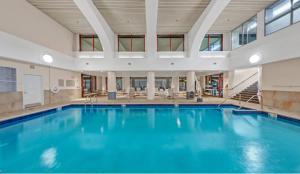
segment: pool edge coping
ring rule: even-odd
[[[25,120],[27,116],[29,118],[34,117],[34,115],[42,114],[54,110],[62,109],[67,107],[76,106],[118,106],[123,107],[125,104],[125,108],[127,106],[180,106],[219,106],[219,104],[207,103],[190,103],[192,104],[184,103],[108,103],[87,104],[83,103],[70,103],[66,104],[63,104],[47,108],[43,108],[43,109],[30,112],[26,113],[18,114],[8,117],[2,118],[0,120],[0,126],[14,122]],[[294,122],[300,124],[300,118],[295,118],[291,116],[288,116],[284,114],[274,113],[262,110],[250,108],[251,107],[243,107],[244,109],[248,109],[252,111],[253,112],[270,115],[275,114],[274,118],[275,117],[280,119],[283,121],[289,121]],[[224,103],[226,104],[221,104],[221,106],[232,106],[239,107],[238,105],[231,103]]]

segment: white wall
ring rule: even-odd
[[[300,23],[297,23],[286,28],[280,30],[269,35],[265,37],[263,33],[264,33],[264,24],[263,11],[258,14],[258,36],[257,40],[251,43],[241,47],[233,50],[230,55],[229,60],[230,69],[245,68],[262,64],[295,58],[300,57],[300,51],[299,47],[300,43],[300,33],[299,35],[300,27]],[[253,54],[257,54],[261,56],[261,60],[258,64],[254,65],[249,63],[249,59]]]
[[[49,67],[31,64],[4,59],[0,57],[0,66],[7,67],[16,68],[17,78],[17,91],[23,91],[23,80],[24,74],[38,75],[42,76],[43,82],[43,86],[44,90],[49,90],[49,77],[50,77],[50,89],[54,86],[58,86],[58,79],[70,80],[74,80],[75,82],[75,87],[69,87],[59,88],[62,89],[80,89],[81,85],[80,83],[81,81],[81,77],[79,72],[74,72],[55,68],[51,68],[49,71]],[[30,67],[34,66],[34,69]],[[49,76],[49,72],[50,72],[50,76]]]
[[[255,82],[258,81],[258,67],[255,67],[253,68],[239,69],[231,71],[230,70],[226,76],[228,85],[228,96],[230,97],[240,92],[246,88],[251,85]],[[226,87],[225,81],[224,84]]]
[[[213,71],[218,70],[228,70],[227,58],[202,58],[196,57],[198,58],[175,58],[171,59],[167,58],[154,58],[132,59],[121,59],[115,58],[105,59],[107,58],[101,59],[79,59],[76,61],[78,70],[104,71],[194,71],[209,70]],[[128,64],[131,63],[131,65]]]
[[[17,36],[26,40],[32,41],[33,42],[66,54],[71,55],[73,47],[73,34],[68,30],[62,26],[42,12],[30,4],[25,0],[1,0],[0,5],[0,30]]]
[[[56,51],[40,45],[20,38],[16,36],[3,32],[0,31],[0,57],[1,57],[14,60],[21,61],[38,64],[47,65],[42,59],[42,55],[46,54],[50,54],[54,58],[53,62],[51,66],[60,68],[65,69],[72,70],[76,71],[77,70],[74,58],[65,54]]]
[[[300,57],[300,49],[298,48],[300,44],[300,23],[298,23],[276,32],[264,38],[264,13],[262,10],[258,15],[258,40],[234,50],[229,54],[224,54],[223,57],[217,57],[220,53],[213,53],[206,58],[200,55],[195,57],[177,58],[163,58],[123,59],[114,58],[92,59],[75,59],[67,54],[72,48],[78,50],[78,45],[73,46],[73,42],[78,43],[78,35],[74,37],[72,33],[57,23],[24,0],[9,0],[1,2],[0,10],[0,30],[5,31],[0,33],[0,56],[10,59],[46,65],[41,59],[41,54],[50,53],[54,58],[53,67],[55,67],[77,71],[135,71],[224,71],[252,67],[258,65],[251,65],[248,60],[251,55],[256,54],[260,54],[262,58],[260,64]],[[230,33],[224,34],[224,49],[228,51],[230,44]],[[115,49],[118,46],[116,42]],[[14,33],[12,35],[7,33]]]
[[[300,91],[300,76],[299,78],[300,72],[300,58],[296,58],[291,60],[278,62],[262,65],[262,89],[264,90],[285,91]]]

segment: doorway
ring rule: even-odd
[[[42,81],[42,77],[38,75],[34,75],[26,74],[24,75],[23,86],[23,106],[24,108],[33,106],[37,105],[41,105],[44,103],[43,100],[43,90]]]
[[[87,74],[83,74],[81,75],[82,85],[82,97],[84,97],[89,94],[91,93],[95,93],[97,89],[97,85],[96,76],[86,75]]]

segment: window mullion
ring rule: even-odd
[[[95,35],[94,34],[92,38],[93,40],[92,42],[93,52],[95,51],[95,43],[94,45],[95,41]]]
[[[170,35],[169,42],[169,46],[170,48],[169,49],[171,53],[172,50],[172,42],[171,37]]]
[[[210,49],[210,34],[208,34],[208,51],[212,51]]]
[[[294,24],[293,23],[293,16],[294,18],[293,13],[294,9],[293,8],[293,0],[290,0],[291,5],[290,14],[291,15],[290,18],[290,25]]]
[[[130,45],[131,43],[130,47],[131,47],[130,51],[132,52],[132,42],[133,38],[131,37],[130,41],[131,39],[131,42]]]

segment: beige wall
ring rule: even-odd
[[[262,89],[265,90],[287,91],[296,91],[300,92],[300,58],[296,58],[298,59],[295,59],[284,61],[267,64],[262,65]]]
[[[296,58],[298,59],[294,59],[286,61],[278,62],[262,65],[262,87],[263,93],[264,105],[268,107],[280,109],[290,112],[300,112],[300,58]]]
[[[0,30],[17,36],[55,50],[66,54],[71,55],[73,47],[73,33],[68,30],[30,4],[25,0],[2,0],[0,7]]]
[[[24,74],[39,75],[42,77],[43,82],[44,98],[45,104],[51,103],[59,103],[69,101],[73,99],[81,97],[81,74],[78,72],[74,72],[55,68],[51,68],[44,66],[36,65],[32,65],[27,63],[12,61],[0,58],[0,66],[16,68],[17,78],[17,92],[7,93],[0,93],[0,113],[8,112],[13,111],[19,110],[23,108],[23,99],[22,95],[23,89],[23,80]],[[51,94],[51,98],[49,100],[49,87],[52,88],[55,86],[58,86],[58,80],[62,78],[65,82],[65,87],[59,87],[60,91],[56,94]],[[72,87],[66,87],[66,80],[74,80],[76,86]],[[50,81],[48,80],[50,76]]]

